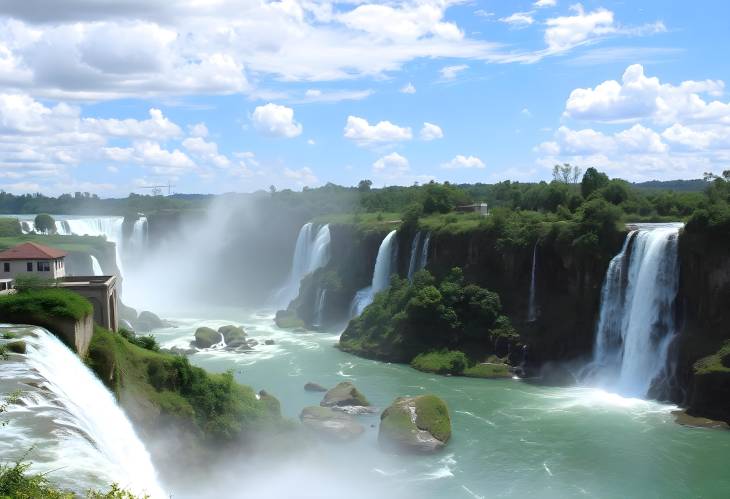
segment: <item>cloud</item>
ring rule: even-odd
[[[283,173],[285,177],[295,182],[296,185],[301,187],[314,185],[319,182],[317,177],[309,167],[304,167],[297,170],[286,168],[284,169]]]
[[[428,122],[424,122],[423,127],[419,134],[421,139],[425,141],[430,141],[443,138],[444,136],[442,129],[437,125]]]
[[[151,108],[149,112],[150,119],[141,121],[133,119],[127,119],[123,120],[115,119],[103,119],[87,118],[83,120],[85,126],[89,131],[115,137],[127,137],[143,139],[160,140],[165,140],[179,136],[183,133],[179,126],[167,119],[159,109]]]
[[[209,164],[219,168],[226,168],[231,165],[231,161],[225,156],[219,153],[217,144],[214,142],[207,141],[202,137],[187,137],[182,143],[185,148],[194,156],[199,159],[202,163]]]
[[[532,12],[517,12],[505,17],[498,19],[504,23],[508,24],[513,27],[525,27],[531,25],[535,22],[532,16]]]
[[[469,66],[465,64],[461,64],[459,65],[455,65],[443,67],[440,71],[441,77],[442,79],[449,80],[453,79],[461,72],[469,68]]]
[[[414,94],[416,93],[416,89],[414,85],[410,82],[400,88],[400,92],[406,94]]]
[[[730,102],[726,103],[718,100],[707,102],[700,95],[720,96],[724,89],[724,82],[717,80],[685,81],[678,85],[663,83],[656,77],[647,77],[642,66],[636,64],[628,67],[624,73],[621,82],[613,80],[606,81],[593,88],[580,88],[572,91],[566,103],[564,116],[581,120],[604,122],[617,122],[647,119],[658,124],[665,125],[679,121],[730,123]]]
[[[399,177],[407,173],[410,169],[409,163],[408,159],[396,152],[393,152],[376,160],[373,164],[373,172],[378,175],[388,178],[394,178]]]
[[[480,169],[485,168],[484,162],[479,158],[475,156],[466,156],[459,154],[449,161],[441,164],[441,167],[447,169]]]
[[[538,0],[534,2],[533,6],[537,8],[553,7],[557,5],[557,0]]]
[[[401,127],[388,121],[381,121],[374,125],[370,125],[366,119],[354,116],[348,116],[344,131],[344,137],[348,139],[352,140],[361,145],[369,145],[379,143],[388,143],[400,141],[412,140],[412,130],[408,127]]]
[[[581,3],[571,6],[576,15],[551,18],[546,21],[545,41],[550,51],[557,52],[565,51],[594,38],[610,34],[616,31],[613,12],[604,8],[599,8],[591,12],[586,12]]]
[[[366,98],[374,93],[371,89],[359,90],[339,90],[324,92],[318,89],[308,89],[305,93],[303,98],[296,102],[337,102],[351,100],[361,100]]]
[[[251,119],[255,129],[260,132],[267,135],[279,137],[293,138],[301,134],[303,130],[302,125],[294,121],[294,113],[293,109],[288,107],[271,103],[265,105],[256,107]]]
[[[556,162],[568,162],[585,166],[602,167],[610,174],[635,181],[655,179],[698,178],[730,160],[730,103],[705,98],[722,96],[725,82],[717,80],[686,80],[678,84],[662,83],[658,77],[647,77],[641,65],[632,65],[624,72],[621,82],[612,80],[603,82],[592,88],[574,89],[567,100],[563,118],[595,123],[592,127],[574,129],[564,125],[559,128],[552,139],[537,146],[538,164],[547,167]],[[630,127],[616,130],[616,124],[629,123]]]

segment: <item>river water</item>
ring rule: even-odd
[[[674,422],[671,413],[676,407],[638,399],[629,399],[591,388],[560,388],[536,386],[520,380],[484,380],[428,375],[405,366],[366,360],[336,350],[336,332],[298,333],[279,330],[273,323],[273,312],[261,311],[252,313],[230,310],[207,311],[194,318],[174,318],[177,327],[154,331],[163,347],[187,346],[197,327],[242,324],[250,336],[261,343],[252,354],[213,351],[194,354],[189,358],[193,363],[216,373],[231,369],[238,381],[277,395],[286,417],[296,418],[303,407],[318,404],[322,394],[305,392],[303,386],[308,380],[330,387],[343,380],[353,381],[377,408],[385,408],[398,396],[432,393],[444,398],[450,408],[454,436],[443,453],[430,456],[393,456],[380,451],[377,445],[378,415],[359,417],[368,430],[354,443],[326,446],[300,462],[267,469],[245,483],[247,488],[236,491],[234,478],[220,476],[200,490],[172,490],[174,497],[198,497],[211,494],[223,497],[327,497],[431,498],[528,497],[551,498],[587,497],[608,498],[701,498],[729,497],[730,479],[726,464],[730,449],[730,432],[682,427]],[[264,346],[265,339],[273,339],[276,345]]]

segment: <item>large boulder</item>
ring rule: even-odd
[[[243,328],[239,326],[227,325],[219,328],[218,331],[224,339],[227,347],[234,348],[242,346],[247,346],[246,334]]]
[[[332,409],[327,407],[314,406],[304,407],[300,415],[300,420],[304,426],[314,431],[318,434],[328,439],[339,441],[346,441],[353,440],[364,432],[364,427],[357,422],[352,416]]]
[[[304,385],[304,389],[305,391],[316,392],[327,392],[327,389],[321,385],[313,382],[308,382]]]
[[[345,407],[354,406],[369,407],[371,404],[363,394],[350,382],[346,381],[340,383],[326,393],[320,405],[324,407]]]
[[[379,444],[389,449],[414,453],[431,453],[442,449],[450,439],[451,433],[451,423],[448,409],[444,401],[433,395],[424,395],[415,397],[400,397],[382,413],[379,431]]]
[[[197,347],[202,349],[211,347],[216,344],[220,343],[222,338],[222,334],[208,327],[201,327],[196,330],[195,335],[195,339],[192,344]]]
[[[133,323],[135,330],[144,332],[148,332],[154,329],[162,328],[166,326],[165,322],[160,319],[157,315],[151,312],[147,311],[142,311],[137,318]]]
[[[295,330],[303,328],[305,324],[303,320],[299,318],[295,311],[287,310],[280,310],[276,312],[275,319],[275,323],[279,328],[286,329],[295,329]]]

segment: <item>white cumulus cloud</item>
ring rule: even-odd
[[[421,139],[425,141],[429,141],[443,138],[444,136],[442,129],[437,125],[428,122],[424,122],[423,126],[419,134]]]
[[[294,110],[288,107],[271,103],[256,107],[251,119],[256,130],[267,135],[290,138],[296,137],[302,133],[303,129],[302,125],[298,123],[294,120]]]
[[[408,159],[396,152],[393,152],[376,160],[373,164],[373,172],[378,175],[389,178],[393,178],[402,176],[410,170],[409,162]]]
[[[389,121],[381,121],[376,124],[372,125],[364,118],[353,116],[348,116],[344,131],[344,137],[362,145],[367,145],[379,143],[386,143],[410,140],[412,137],[412,130],[408,127],[402,127],[394,124]]]
[[[485,168],[484,162],[479,158],[475,156],[467,156],[459,154],[449,161],[441,164],[441,167],[447,169],[480,169]]]

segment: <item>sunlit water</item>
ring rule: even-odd
[[[359,417],[368,430],[357,442],[320,448],[313,457],[292,465],[269,468],[246,480],[246,487],[239,490],[234,476],[215,477],[200,490],[174,490],[175,497],[200,497],[211,494],[223,497],[333,497],[426,498],[529,497],[552,498],[581,497],[620,498],[727,497],[730,487],[726,461],[730,448],[730,432],[687,428],[674,423],[671,412],[675,407],[637,399],[629,399],[590,388],[544,388],[517,380],[494,381],[427,375],[404,366],[361,359],[334,349],[337,334],[287,332],[274,327],[271,313],[251,314],[223,310],[203,315],[216,319],[176,319],[177,327],[154,332],[164,347],[187,346],[196,328],[203,325],[214,327],[232,323],[243,324],[250,336],[262,343],[250,354],[220,352],[198,353],[189,358],[195,364],[212,371],[233,370],[238,381],[270,392],[280,399],[285,416],[296,419],[303,406],[319,404],[322,395],[302,390],[308,380],[328,386],[350,379],[378,408],[384,408],[397,396],[433,393],[443,398],[450,408],[454,434],[445,452],[431,456],[393,456],[382,452],[377,445],[378,415]],[[276,345],[264,346],[265,339],[273,339]]]

